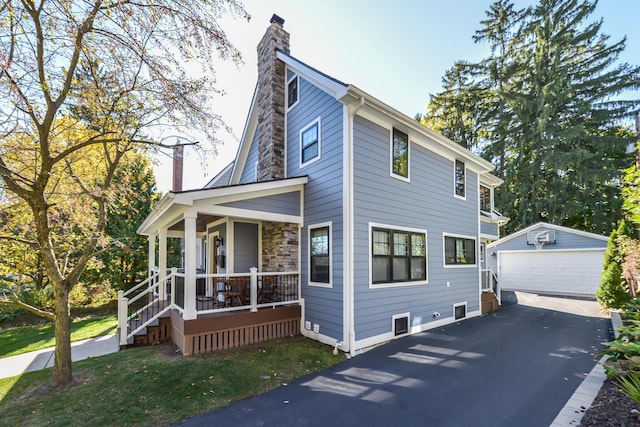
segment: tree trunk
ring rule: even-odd
[[[55,287],[54,303],[55,309],[55,344],[53,374],[52,384],[56,387],[67,384],[72,381],[71,350],[71,344],[70,333],[71,319],[69,301],[69,293],[66,285],[60,285]]]

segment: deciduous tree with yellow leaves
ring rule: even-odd
[[[115,0],[0,0],[0,183],[3,195],[1,204],[24,203],[32,220],[34,233],[26,238],[41,258],[44,271],[54,290],[53,311],[56,333],[55,358],[52,383],[56,387],[72,381],[69,294],[79,280],[89,262],[103,246],[109,203],[115,192],[114,179],[123,160],[133,151],[159,145],[151,138],[153,126],[202,130],[211,142],[215,143],[215,132],[222,124],[220,117],[211,111],[210,98],[215,93],[213,68],[217,57],[240,62],[240,54],[230,43],[220,25],[221,16],[228,14],[249,19],[242,6],[237,0],[138,1]],[[186,68],[202,64],[204,78],[191,78]]]

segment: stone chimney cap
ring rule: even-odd
[[[275,23],[282,27],[284,24],[285,20],[277,15],[278,14],[273,14],[270,20],[270,24],[274,24]]]

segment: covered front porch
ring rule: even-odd
[[[185,355],[238,346],[281,336],[300,333],[300,262],[299,237],[302,224],[302,202],[306,177],[166,194],[137,231],[149,237],[149,277],[133,288],[119,293],[119,321],[120,343],[122,347],[136,343],[135,337],[162,322],[165,328],[156,336],[171,339]]]

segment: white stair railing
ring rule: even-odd
[[[128,340],[172,308],[175,293],[176,269],[174,268],[169,275],[160,280],[158,272],[152,272],[149,278],[130,289],[126,291],[118,291],[118,324],[120,332],[120,346],[127,346]],[[172,300],[170,304],[160,299],[160,290],[162,286],[166,286],[170,283]],[[134,321],[136,325],[132,330],[131,326]],[[127,296],[134,294],[131,298]]]

